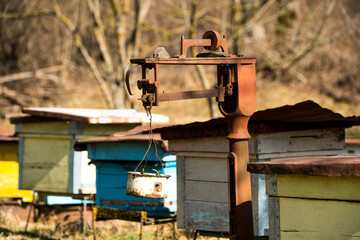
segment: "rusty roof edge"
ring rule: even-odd
[[[74,144],[74,149],[77,151],[83,151],[87,150],[87,145],[90,144],[100,143],[113,142],[144,142],[149,141],[150,137],[149,131],[151,126],[146,125],[144,126],[138,126],[128,131],[115,133],[109,136],[104,137],[100,137],[85,139],[76,140]],[[153,139],[156,143],[161,145],[162,148],[166,151],[168,151],[167,141],[162,139],[159,133],[153,133]],[[161,128],[169,125],[153,125],[152,130],[156,129]]]
[[[250,173],[263,174],[282,174],[297,175],[320,176],[360,176],[360,155],[358,154],[356,155],[349,155],[327,156],[322,156],[310,158],[300,159],[294,159],[279,161],[258,162],[250,163],[248,164],[247,169]]]
[[[310,100],[292,105],[286,105],[281,107],[257,111],[250,119],[248,128],[250,133],[265,133],[285,131],[305,130],[319,128],[334,128],[339,127],[348,128],[356,125],[360,125],[360,117],[356,116],[349,117],[345,117],[326,108],[323,108],[318,104]],[[176,125],[157,130],[155,132],[160,132],[163,139],[174,139],[204,137],[209,137],[221,135],[227,135],[227,126],[225,118],[218,118],[202,122],[196,122],[180,125]],[[303,110],[302,114],[296,110]],[[285,112],[284,116],[280,115]]]

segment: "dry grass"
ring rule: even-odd
[[[40,239],[47,240],[64,239],[68,240],[83,239],[94,239],[94,232],[97,239],[112,240],[112,239],[123,240],[132,240],[139,239],[139,223],[117,220],[100,221],[95,223],[95,232],[89,222],[88,224],[85,236],[82,231],[82,226],[80,220],[69,222],[65,222],[57,220],[56,216],[46,220],[42,219],[35,223],[29,223],[27,231],[25,233],[25,228],[26,222],[20,220],[11,213],[0,212],[0,240]],[[143,230],[144,238],[142,239],[153,239],[162,240],[173,239],[173,224],[171,223],[153,226],[144,226]],[[194,231],[176,229],[176,239],[182,240],[193,239],[194,235]],[[219,239],[221,238],[198,236],[198,240],[210,240]]]

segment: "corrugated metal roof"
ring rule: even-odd
[[[248,127],[250,134],[301,130],[322,128],[335,127],[341,127],[345,128],[360,124],[360,117],[356,116],[349,117],[345,117],[328,109],[322,107],[318,104],[312,101],[305,101],[291,106],[287,105],[282,107],[263,110],[255,112],[250,119]],[[203,122],[195,122],[188,124],[171,126],[157,131],[161,133],[163,139],[179,139],[205,137],[226,136],[228,132],[226,118],[218,118]]]
[[[145,112],[138,112],[132,109],[91,109],[69,108],[23,108],[23,113],[29,114],[10,118],[10,123],[36,122],[54,120],[76,121],[83,122],[91,124],[104,124],[127,123],[140,123],[149,122],[149,118]],[[167,123],[169,120],[168,116],[157,114],[152,114],[152,122],[157,123]]]
[[[86,139],[77,140],[74,145],[74,149],[77,151],[82,151],[87,149],[87,145],[92,143],[119,142],[148,142],[151,138],[165,150],[168,151],[167,142],[162,140],[159,133],[154,133],[152,137],[149,133],[150,126],[139,126],[128,131],[115,133],[109,136],[105,137],[101,137]],[[152,126],[152,130],[162,128],[166,125],[156,125]]]
[[[323,176],[360,176],[360,155],[340,155],[338,156],[331,156],[315,157],[303,159],[296,159],[277,161],[257,162],[253,163],[249,163],[247,169],[250,173],[267,174],[291,174],[300,175]]]

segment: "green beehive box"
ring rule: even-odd
[[[96,176],[94,165],[88,165],[89,161],[86,152],[75,152],[73,149],[74,142],[79,139],[110,135],[116,132],[129,130],[149,120],[146,113],[139,113],[134,110],[112,110],[90,109],[48,108],[26,108],[22,111],[30,115],[10,118],[10,122],[16,125],[16,131],[19,137],[19,188],[41,192],[72,195],[75,194],[93,194],[96,192],[95,185]],[[153,114],[153,122],[167,122],[168,118],[164,116]]]

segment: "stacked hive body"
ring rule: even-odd
[[[206,122],[175,126],[160,130],[162,138],[168,140],[170,151],[177,156],[178,198],[178,204],[177,219],[179,228],[194,229],[206,232],[219,232],[224,233],[228,232],[228,200],[227,157],[229,149],[229,144],[226,138],[227,132],[227,124],[225,119],[216,119]],[[288,106],[256,112],[250,120],[249,125],[250,138],[249,143],[250,161],[254,162],[261,161],[271,161],[325,155],[338,155],[344,150],[344,128],[352,126],[355,122],[359,123],[359,119],[353,118],[345,118],[340,115],[323,108],[311,101],[307,101],[292,106]],[[254,175],[252,179],[253,213],[254,219],[254,231],[256,236],[268,236],[269,223],[268,214],[268,198],[265,192],[265,175]]]
[[[11,135],[0,135],[0,199],[6,200],[13,199],[20,199],[24,202],[32,202],[32,192],[28,190],[19,190],[18,187],[19,175],[18,152],[18,138]]]
[[[133,210],[146,212],[148,218],[165,218],[174,217],[176,210],[176,158],[168,152],[166,143],[161,139],[159,133],[152,136],[145,134],[139,134],[147,127],[138,127],[128,132],[117,133],[107,137],[82,140],[77,141],[74,147],[78,150],[87,150],[89,158],[96,167],[96,184],[97,192],[96,196],[97,214],[98,219],[114,218],[114,213],[117,218],[131,220]],[[169,188],[168,197],[164,199],[146,198],[142,198],[126,195],[128,172],[133,172],[139,164],[138,172],[143,170],[147,173],[155,173],[153,169],[171,176],[168,181]],[[149,138],[154,139],[148,157],[143,157],[148,148]],[[103,208],[111,208],[125,211],[111,211]],[[142,159],[144,159],[143,163],[139,165]],[[156,141],[157,147],[153,146]]]
[[[356,239],[360,237],[360,164],[360,155],[341,155],[339,156],[330,156],[272,162],[251,163],[248,167],[250,172],[255,173],[266,174],[266,192],[269,197],[270,239],[280,239],[284,240],[289,239],[335,239],[339,240],[346,239]]]
[[[45,108],[27,108],[22,112],[30,114],[26,116],[14,117],[10,121],[16,125],[16,131],[19,137],[19,162],[20,166],[19,173],[19,185],[21,189],[28,189],[43,193],[51,194],[68,195],[95,194],[95,167],[88,164],[89,162],[86,152],[75,152],[73,147],[74,142],[79,139],[101,136],[106,136],[119,131],[125,131],[141,124],[148,119],[145,113],[138,113],[134,110],[109,110]],[[152,120],[163,122],[168,121],[167,117],[155,115]]]

